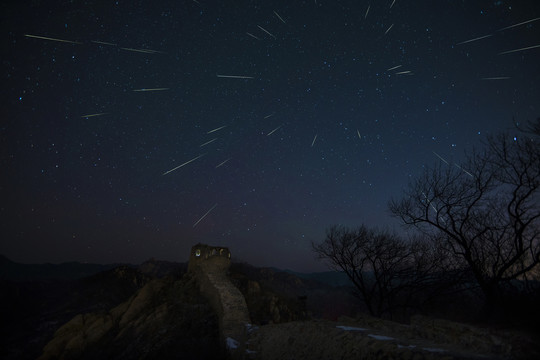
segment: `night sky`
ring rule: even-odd
[[[308,271],[325,269],[314,257],[310,242],[324,240],[325,229],[334,224],[384,226],[400,231],[400,223],[388,213],[387,204],[392,197],[399,198],[410,180],[421,174],[423,168],[445,160],[457,163],[488,135],[509,129],[514,137],[513,118],[522,124],[540,117],[540,1],[423,0],[211,1],[5,1],[0,4],[2,33],[2,114],[0,126],[0,253],[17,262],[141,262],[153,257],[160,260],[187,261],[190,247],[198,242],[228,246],[235,259],[257,265]]]

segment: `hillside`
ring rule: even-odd
[[[186,271],[186,265],[152,260],[137,266],[122,266],[74,280],[2,281],[2,313],[0,355],[3,359],[100,359],[104,358],[147,359],[185,358],[190,359],[226,359],[226,352],[219,343],[217,316],[199,291],[196,279]],[[382,359],[390,357],[408,359],[472,359],[477,357],[500,359],[526,359],[540,354],[535,336],[514,331],[489,329],[419,316],[413,317],[409,326],[360,315],[361,308],[348,287],[333,286],[309,278],[270,268],[259,268],[246,264],[232,263],[228,276],[245,298],[251,323],[247,325],[248,335],[245,359]]]
[[[0,356],[4,359],[34,359],[41,355],[43,348],[61,326],[72,321],[72,325],[78,321],[88,324],[90,320],[106,314],[138,294],[146,285],[161,281],[168,281],[166,288],[172,289],[165,296],[153,297],[153,301],[173,310],[180,318],[170,315],[180,323],[186,321],[190,323],[189,327],[206,326],[213,321],[204,319],[203,324],[196,324],[202,319],[190,316],[189,305],[198,308],[197,313],[211,313],[204,300],[185,276],[188,264],[151,260],[139,265],[93,265],[77,263],[59,264],[18,264],[4,257],[0,264],[0,283],[3,289],[0,299],[2,321],[0,325]],[[313,281],[306,281],[276,270],[256,268],[246,264],[234,264],[230,273],[234,283],[239,287],[249,304],[250,316],[256,325],[306,319],[313,314],[323,315],[325,307],[318,308],[324,293],[333,298],[337,297],[333,287]],[[342,294],[348,299],[348,292],[340,290],[336,294]],[[181,289],[183,297],[177,298],[174,294]],[[150,313],[155,310],[150,306],[143,311]],[[175,328],[178,336],[179,328]]]
[[[60,264],[23,264],[14,262],[0,254],[0,280],[25,281],[56,280],[71,280],[89,276],[107,270],[114,268],[121,264],[109,264],[105,265],[97,264],[90,264],[75,262],[68,262]]]

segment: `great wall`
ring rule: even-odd
[[[200,291],[208,300],[212,308],[217,314],[219,318],[219,328],[221,342],[233,359],[242,359],[245,355],[247,336],[247,330],[251,323],[248,308],[244,297],[238,288],[231,283],[227,275],[227,271],[230,265],[231,254],[227,247],[215,247],[202,244],[198,244],[192,247],[188,267],[188,272],[194,274],[198,282]]]

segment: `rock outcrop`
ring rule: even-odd
[[[40,359],[93,359],[102,358],[147,359],[185,358],[204,359],[223,358],[224,355],[219,346],[218,319],[206,300],[200,297],[195,280],[189,274],[180,279],[170,278],[152,280],[127,301],[104,313],[79,314],[56,331],[54,337],[45,347]]]

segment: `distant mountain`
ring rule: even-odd
[[[230,275],[234,284],[243,292],[247,288],[247,292],[253,292],[252,288],[260,286],[262,290],[269,291],[285,298],[297,299],[304,303],[306,311],[313,316],[329,319],[335,319],[344,315],[351,316],[360,311],[364,310],[363,305],[354,295],[354,288],[349,285],[339,286],[342,274],[330,274],[325,277],[318,273],[298,275],[291,271],[285,271],[274,268],[260,268],[244,263],[232,263],[230,270]],[[326,282],[319,279],[328,280]]]
[[[137,266],[137,269],[143,274],[148,276],[161,278],[170,275],[176,275],[181,274],[187,271],[187,263],[181,263],[165,261],[157,260],[153,258]]]
[[[67,262],[59,264],[44,263],[42,264],[24,264],[14,262],[5,256],[0,254],[0,280],[21,281],[64,280],[69,280],[80,279],[86,277],[121,266],[128,266],[139,269],[143,274],[158,277],[162,277],[170,273],[179,272],[183,272],[187,270],[187,263],[180,263],[151,259],[139,265],[122,264],[118,263],[108,264],[97,264],[74,262]],[[287,273],[303,279],[312,280],[332,286],[352,286],[351,281],[344,272],[330,271],[325,272],[303,273],[293,271],[274,268],[269,268],[278,273]]]
[[[139,265],[125,264],[116,263],[110,264],[94,264],[75,262],[69,262],[58,264],[52,264],[48,263],[40,264],[27,264],[17,263],[0,254],[0,280],[15,281],[35,281],[58,280],[73,280],[80,279],[122,266],[126,266],[134,269],[138,269],[142,274],[153,277],[163,277],[170,274],[177,274],[187,271],[187,263],[182,263],[163,261],[152,259],[146,261]]]
[[[313,280],[333,286],[354,286],[349,278],[344,272],[332,271],[321,272],[307,273],[302,273],[289,270],[278,270],[292,274],[300,278],[306,279]]]
[[[72,280],[90,276],[100,272],[112,269],[122,264],[93,264],[74,262],[69,262],[58,264],[52,264],[48,263],[42,264],[23,264],[14,262],[0,254],[0,280],[19,281],[65,280]]]

